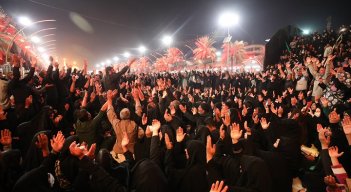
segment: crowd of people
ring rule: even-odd
[[[12,72],[0,76],[0,142],[2,150],[0,156],[0,191],[146,191],[203,192],[208,191],[261,192],[322,191],[335,192],[348,191],[348,177],[351,173],[351,76],[351,38],[349,29],[340,33],[330,30],[320,33],[294,37],[289,44],[290,48],[283,52],[280,63],[270,66],[261,72],[200,71],[130,74],[129,69],[135,67],[135,59],[131,59],[125,67],[118,71],[108,65],[103,72],[88,74],[86,61],[82,70],[73,69],[68,65],[66,70],[51,58],[47,69],[39,70],[35,57],[28,62],[14,55],[12,59]],[[20,69],[28,67],[29,72],[23,74]]]

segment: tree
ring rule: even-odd
[[[180,49],[173,47],[174,48],[169,48],[166,53],[165,55],[166,59],[166,63],[169,65],[176,65],[178,63],[183,61],[184,59],[184,55]]]
[[[138,68],[139,72],[143,71],[143,72],[147,70],[148,70],[149,66],[150,66],[149,59],[149,58],[144,56],[142,57],[138,60]]]
[[[208,36],[204,36],[199,38],[198,38],[195,43],[196,47],[193,51],[195,61],[196,60],[209,60],[209,59],[213,62],[216,58],[216,50],[213,46],[213,44],[216,42]]]
[[[162,56],[164,57],[157,58],[155,62],[155,69],[160,72],[161,71],[167,71],[169,69],[167,61],[167,57],[166,56]]]
[[[222,46],[223,51],[222,56],[222,63],[224,63],[224,65],[227,61],[228,49],[229,49],[229,60],[235,64],[240,64],[245,58],[245,43],[242,41],[236,41],[233,43],[224,43]]]

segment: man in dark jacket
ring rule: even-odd
[[[136,58],[134,58],[129,61],[128,65],[123,68],[118,72],[116,73],[114,69],[110,66],[106,67],[106,73],[103,81],[104,85],[105,91],[109,90],[113,90],[117,88],[117,85],[119,85],[119,81],[122,75],[128,71],[133,63],[136,61]]]

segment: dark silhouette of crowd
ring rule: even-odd
[[[117,70],[109,66],[102,72],[88,74],[86,61],[81,70],[73,69],[68,65],[66,70],[51,57],[49,66],[45,70],[39,66],[35,58],[28,62],[14,54],[11,60],[12,72],[0,75],[0,128],[1,132],[0,175],[0,191],[145,191],[203,192],[208,191],[261,192],[320,191],[337,192],[348,191],[348,179],[351,174],[351,48],[350,27],[343,26],[336,31],[331,30],[293,37],[288,44],[289,48],[283,51],[279,63],[270,65],[260,72],[241,72],[206,70],[178,72],[147,73],[133,74],[129,69],[138,67],[132,58],[124,68]]]

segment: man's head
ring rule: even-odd
[[[123,108],[120,112],[120,116],[121,120],[126,120],[130,118],[130,110],[127,108]]]
[[[113,67],[109,66],[107,68],[106,66],[105,72],[106,70],[106,74],[110,75],[114,73],[115,73],[115,71]]]
[[[205,103],[201,103],[198,108],[198,113],[201,115],[208,113],[210,109],[210,106],[209,105]]]
[[[78,117],[79,121],[83,122],[88,121],[91,119],[91,114],[85,109],[81,109],[78,114]]]

